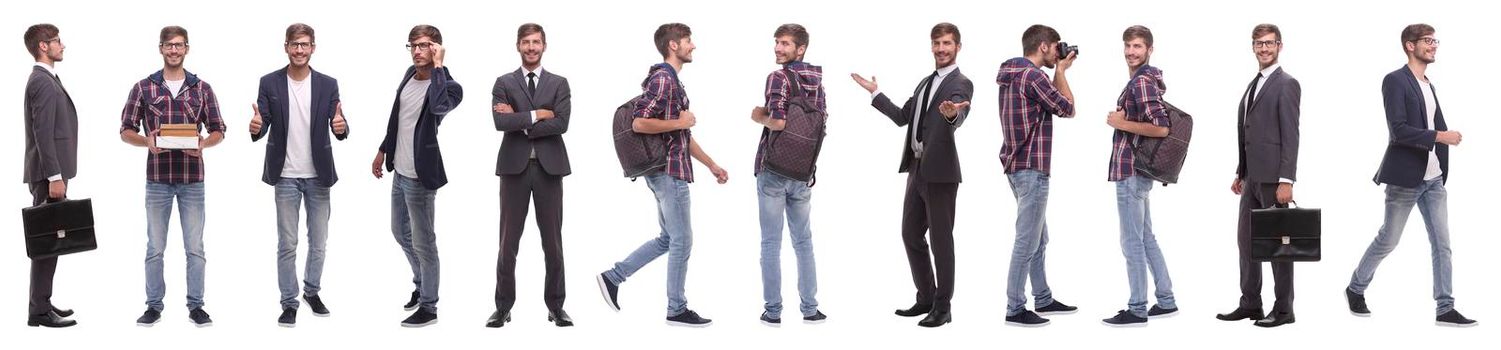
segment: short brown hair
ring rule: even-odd
[[[185,28],[178,26],[166,26],[161,29],[159,36],[159,43],[165,43],[174,37],[180,36],[183,37],[185,43],[189,40],[188,33]]]
[[[1123,32],[1122,39],[1124,41],[1129,41],[1140,37],[1148,48],[1152,48],[1154,43],[1153,35],[1150,29],[1141,25],[1134,25],[1129,27]]]
[[[442,45],[442,35],[438,28],[430,25],[422,24],[413,27],[409,33],[408,42],[413,42],[422,37],[428,37],[433,42]]]
[[[1423,36],[1435,34],[1435,28],[1426,24],[1419,23],[1406,26],[1402,32],[1401,37],[1404,50],[1405,52],[1405,44],[1409,42],[1415,42],[1421,40]]]
[[[1051,42],[1055,43],[1061,41],[1059,33],[1054,29],[1045,25],[1037,24],[1028,28],[1024,33],[1021,40],[1024,47],[1023,55],[1030,55],[1036,53],[1041,44]]]
[[[801,25],[793,23],[788,23],[778,27],[774,33],[774,38],[779,38],[783,36],[791,36],[796,47],[806,47],[809,43],[810,37],[806,29]]]
[[[670,43],[679,41],[692,35],[691,30],[686,24],[678,23],[669,23],[659,26],[654,35],[654,41],[658,51],[665,58],[668,56]]]
[[[536,33],[541,34],[541,41],[545,46],[546,42],[546,33],[541,25],[534,23],[526,23],[519,26],[517,30],[517,44],[526,36]]]
[[[24,37],[24,41],[28,51],[35,59],[40,57],[41,53],[38,47],[40,43],[51,40],[58,37],[60,31],[55,25],[43,23],[30,26],[26,31]]]
[[[316,42],[314,29],[308,25],[301,23],[295,23],[286,28],[286,42],[291,42],[298,36],[305,35],[309,37],[310,41]]]
[[[936,40],[942,36],[948,34],[952,34],[954,37],[954,42],[957,44],[962,44],[960,38],[960,32],[956,25],[947,22],[943,22],[935,25],[932,29],[930,35],[930,40]]]
[[[1275,34],[1275,40],[1279,41],[1283,40],[1281,34],[1279,27],[1273,24],[1261,24],[1256,26],[1253,30],[1252,35],[1252,39],[1254,40],[1267,34]]]

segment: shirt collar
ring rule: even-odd
[[[937,69],[936,72],[938,76],[937,79],[942,79],[946,77],[946,76],[950,74],[958,68],[956,63]]]
[[[53,70],[52,66],[45,63],[39,62],[35,62],[35,66],[40,67],[41,67],[49,73],[55,77],[57,75],[56,74]]]
[[[524,77],[529,73],[535,73],[538,78],[540,78],[543,74],[543,67],[539,65],[535,70],[527,70],[524,66],[520,68],[523,73],[522,76]]]
[[[1280,67],[1280,63],[1275,63],[1270,66],[1260,71],[1261,75],[1265,78],[1270,77],[1270,75],[1277,71]]]

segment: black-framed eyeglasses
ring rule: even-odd
[[[288,42],[284,44],[293,49],[309,49],[315,46],[316,44],[312,42]]]
[[[170,50],[181,50],[186,49],[189,45],[185,42],[169,42],[165,43],[161,43],[159,47]]]
[[[1424,44],[1431,45],[1438,45],[1440,44],[1440,40],[1430,37],[1424,37],[1413,41],[1414,43],[1419,42],[1426,43]]]
[[[419,49],[425,51],[430,49],[434,43],[430,42],[424,42],[420,43],[410,43],[406,45],[407,51],[411,51]]]
[[[1281,44],[1281,41],[1275,40],[1253,40],[1253,46],[1257,48],[1264,48],[1276,46]]]

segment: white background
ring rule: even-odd
[[[0,72],[0,110],[13,116],[0,159],[12,177],[22,172],[21,96],[32,61],[16,39],[31,23],[55,23],[69,49],[57,68],[81,116],[80,170],[68,194],[94,200],[100,250],[61,258],[54,302],[78,310],[80,326],[64,330],[30,329],[21,324],[28,269],[19,237],[0,240],[4,332],[20,348],[47,343],[77,348],[117,345],[166,347],[299,346],[458,347],[466,344],[583,347],[913,346],[932,343],[969,348],[1003,344],[1195,348],[1306,344],[1461,345],[1494,340],[1497,246],[1492,188],[1484,185],[1497,170],[1493,94],[1496,79],[1494,29],[1477,4],[1454,1],[1392,2],[864,2],[765,3],[519,2],[101,2],[53,1],[10,5],[0,26],[12,39]],[[1272,330],[1212,319],[1238,302],[1234,214],[1239,200],[1227,190],[1235,165],[1234,107],[1257,68],[1250,46],[1250,29],[1262,21],[1280,25],[1284,35],[1283,67],[1303,83],[1302,142],[1296,200],[1324,211],[1324,262],[1297,264],[1299,323]],[[259,182],[264,144],[250,142],[246,130],[258,77],[285,65],[283,29],[302,21],[318,30],[313,68],[338,78],[353,137],[334,146],[341,180],[335,187],[323,296],[334,316],[317,319],[303,312],[297,329],[278,329],[272,188]],[[129,86],[162,66],[156,47],[158,30],[167,24],[187,27],[192,45],[185,66],[215,87],[230,131],[223,145],[207,150],[207,307],[216,326],[195,330],[186,320],[181,243],[175,217],[166,256],[168,291],[163,322],[150,330],[132,324],[143,310],[144,150],[118,142],[119,117]],[[498,181],[492,171],[501,133],[494,131],[487,103],[495,77],[518,68],[514,31],[521,22],[540,22],[549,33],[544,68],[570,78],[575,100],[568,142],[575,174],[566,178],[567,309],[579,326],[558,330],[544,320],[541,253],[533,225],[522,239],[514,322],[499,330],[481,328],[491,311],[498,242]],[[756,323],[762,306],[758,259],[759,231],[751,160],[759,131],[746,113],[761,102],[765,75],[775,69],[772,30],[786,22],[803,23],[812,35],[807,61],[824,66],[831,122],[815,194],[813,215],[822,308],[830,322],[815,327],[793,322],[776,331]],[[593,277],[658,232],[652,197],[644,184],[623,179],[607,135],[608,118],[617,105],[636,93],[649,65],[661,61],[650,39],[659,23],[689,23],[698,50],[681,75],[702,123],[694,129],[701,146],[732,174],[728,185],[715,185],[701,165],[693,189],[696,237],[687,290],[691,308],[716,321],[708,330],[686,330],[664,326],[664,261],[650,264],[622,286],[618,315],[601,304]],[[1405,240],[1383,265],[1368,295],[1374,318],[1349,316],[1340,291],[1381,222],[1383,191],[1370,182],[1387,142],[1379,86],[1382,76],[1406,63],[1397,35],[1406,24],[1434,24],[1443,43],[1430,73],[1451,126],[1468,137],[1453,150],[1449,194],[1457,306],[1485,328],[1456,330],[1434,327],[1429,252],[1419,215],[1414,212]],[[964,35],[958,63],[976,87],[973,111],[957,135],[965,173],[957,213],[958,278],[953,325],[924,330],[890,312],[911,304],[913,291],[898,231],[904,175],[896,173],[904,133],[869,106],[869,96],[846,76],[852,72],[873,76],[899,102],[932,67],[928,30],[941,20],[956,23]],[[1128,293],[1118,239],[1114,186],[1106,180],[1110,132],[1103,120],[1128,76],[1120,48],[1120,32],[1133,23],[1149,26],[1157,38],[1152,64],[1165,70],[1170,101],[1197,117],[1197,136],[1180,185],[1154,189],[1154,226],[1171,269],[1181,314],[1134,330],[1107,329],[1098,322],[1123,307]],[[1057,299],[1080,306],[1080,314],[1059,316],[1045,329],[1003,327],[1005,276],[1014,235],[1015,203],[996,156],[1001,142],[994,77],[1000,61],[1021,55],[1020,34],[1033,23],[1050,24],[1083,53],[1069,73],[1080,117],[1056,122],[1047,273]],[[398,328],[411,285],[408,264],[389,234],[389,182],[368,175],[402,73],[411,62],[403,47],[409,28],[424,22],[443,30],[449,66],[468,96],[440,129],[451,182],[438,193],[437,229],[443,266],[439,325],[419,330]],[[794,257],[790,247],[783,250],[786,320],[796,315]],[[17,180],[4,192],[15,209],[29,202],[25,187]],[[17,215],[4,215],[0,227],[20,228]],[[1264,301],[1273,302],[1269,269]]]

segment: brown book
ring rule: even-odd
[[[199,135],[196,124],[161,124],[159,131],[158,136],[177,137],[198,137]]]

